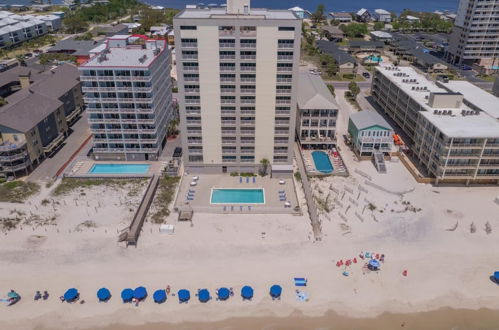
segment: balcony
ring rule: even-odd
[[[182,60],[196,60],[198,59],[198,55],[194,54],[182,54]]]
[[[220,80],[222,82],[235,82],[236,80],[236,78],[234,77],[221,77]]]
[[[235,42],[233,43],[221,43],[223,42],[219,43],[219,47],[222,48],[235,48]]]
[[[182,48],[197,48],[198,46],[197,42],[182,42],[181,45]]]
[[[201,120],[186,120],[186,123],[189,124],[196,124],[200,125],[201,124]]]
[[[221,110],[221,113],[224,114],[234,114],[237,112],[234,110]]]
[[[277,83],[290,83],[292,82],[292,78],[277,78]]]
[[[4,161],[11,162],[17,160],[23,159],[27,157],[28,157],[28,155],[27,151],[23,151],[25,152],[17,153],[12,155],[4,156],[0,156],[0,161]]]
[[[242,60],[256,60],[256,55],[241,55],[240,58]]]
[[[189,140],[186,142],[190,145],[200,145],[202,144],[202,140]]]
[[[253,140],[245,140],[241,139],[240,143],[242,144],[249,145],[254,145],[255,143],[255,141]]]
[[[0,151],[10,151],[17,150],[23,148],[26,144],[26,142],[25,141],[21,141],[17,143],[14,143],[8,142],[7,141],[0,144]]]
[[[252,89],[244,88],[245,89],[241,89],[241,94],[254,94],[256,93],[256,89]]]
[[[198,66],[184,66],[183,69],[183,71],[190,72],[197,72],[199,70]]]
[[[293,59],[293,55],[278,55],[277,57],[278,61],[292,61]]]
[[[236,103],[235,99],[221,99],[221,104],[234,104]]]
[[[235,66],[220,66],[220,71],[223,72],[234,72],[236,71]]]
[[[2,164],[1,167],[2,171],[5,172],[14,172],[27,169],[28,168],[30,164],[29,162],[26,162],[24,163],[13,165]]]
[[[219,56],[220,60],[235,60],[236,58],[235,54],[233,55],[221,55]]]
[[[252,126],[256,125],[255,124],[255,121],[253,120],[241,120],[241,125]]]
[[[276,100],[276,104],[284,104],[289,105],[291,104],[291,100]]]
[[[253,115],[257,112],[254,110],[240,110],[240,113],[243,114],[248,114]]]
[[[234,125],[236,124],[236,120],[223,120],[221,121],[222,125]]]
[[[250,135],[255,135],[255,131],[253,130],[241,130],[240,134],[243,135],[247,136]]]
[[[186,109],[186,114],[190,115],[199,114],[201,113],[201,110],[199,109]]]
[[[240,69],[241,71],[248,72],[256,72],[256,66],[241,66]]]
[[[200,104],[200,99],[185,99],[185,103],[188,104]]]
[[[294,43],[278,43],[278,49],[287,49],[294,48]]]
[[[256,78],[240,78],[240,81],[246,83],[254,83],[256,82]]]
[[[219,36],[233,36],[235,32],[233,29],[227,29],[223,30],[219,30]]]
[[[234,93],[236,92],[235,88],[221,88],[221,93]]]
[[[236,132],[236,130],[223,130],[223,128],[221,132],[223,136],[224,135],[234,135],[238,134]]]
[[[187,82],[199,82],[199,77],[184,77],[184,81]]]
[[[253,99],[241,99],[240,103],[243,104],[255,104],[256,101]]]
[[[200,89],[198,88],[185,88],[185,93],[199,93],[200,91]]]
[[[235,139],[233,140],[222,140],[222,145],[232,145],[237,144],[236,140]]]
[[[255,49],[256,47],[256,42],[254,43],[240,43],[240,47],[242,48]]]
[[[293,67],[277,67],[277,72],[291,72],[293,71]]]
[[[276,93],[279,94],[291,94],[291,89],[276,89]]]

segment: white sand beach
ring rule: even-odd
[[[375,316],[384,311],[401,312],[427,311],[442,307],[499,309],[499,288],[488,278],[497,268],[496,245],[499,233],[498,205],[493,202],[499,191],[498,187],[436,187],[416,183],[401,163],[387,163],[388,174],[378,176],[370,162],[356,163],[347,157],[345,161],[352,171],[349,178],[331,177],[314,180],[315,193],[329,198],[330,214],[321,213],[323,236],[322,241],[314,241],[308,217],[288,215],[240,215],[196,214],[192,223],[178,223],[174,213],[166,221],[175,225],[174,235],[160,233],[158,224],[146,223],[137,247],[127,247],[117,242],[118,232],[129,224],[146,186],[121,188],[99,187],[85,188],[57,198],[50,196],[50,189],[45,188],[25,204],[0,203],[0,217],[11,217],[20,212],[37,214],[51,224],[36,226],[34,222],[0,234],[0,288],[2,296],[13,288],[24,298],[11,308],[0,304],[0,328],[28,329],[91,328],[117,323],[135,325],[153,322],[215,321],[233,317],[286,316],[298,309],[305,315],[318,316],[331,309],[342,315],[360,317]],[[192,295],[200,288],[208,288],[215,297],[215,289],[222,286],[233,287],[236,294],[226,302],[212,301],[201,305],[194,296],[188,304],[179,304],[176,297],[169,297],[165,304],[157,305],[152,300],[152,292],[168,285],[175,292],[182,288],[190,289]],[[385,254],[381,272],[363,274],[361,261],[349,267],[349,277],[343,276],[344,267],[336,267],[336,262],[358,256],[361,251]],[[120,302],[121,289],[140,286],[148,288],[149,297],[137,307]],[[297,302],[293,280],[295,276],[308,278],[308,286],[303,289],[311,296],[308,302]],[[85,304],[60,302],[59,298],[70,286],[78,289]],[[352,164],[372,177],[373,182],[393,192],[389,193],[365,184],[365,178],[352,170]],[[276,282],[284,288],[281,301],[272,301],[268,294],[269,287]],[[252,285],[256,295],[252,301],[242,301],[238,293],[243,285]],[[95,291],[104,286],[114,294],[109,303],[98,303]],[[35,290],[48,290],[51,296],[47,301],[33,301]],[[88,220],[95,222],[95,227],[80,225]],[[493,231],[488,235],[484,230],[487,221]],[[469,233],[472,221],[476,226],[476,233]],[[401,276],[403,269],[408,271],[408,277]],[[51,201],[42,207],[43,199]]]

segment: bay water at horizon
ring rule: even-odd
[[[325,4],[327,12],[336,11],[342,11],[353,12],[365,7],[370,10],[381,8],[396,13],[400,13],[405,9],[410,9],[416,11],[421,11],[432,12],[436,10],[445,11],[443,10],[456,11],[458,6],[459,0],[441,0],[437,1],[431,0],[380,0],[376,1],[368,0],[357,0],[341,1],[309,0],[251,0],[251,6],[257,8],[283,9],[287,9],[291,7],[298,6],[310,11],[314,11],[319,4]],[[225,1],[215,0],[145,0],[141,2],[153,5],[180,9],[189,4],[198,4],[203,3],[204,5],[215,4],[219,5],[225,3]],[[0,0],[0,4],[22,4],[29,5],[31,0]],[[52,0],[54,4],[62,3],[62,0]]]

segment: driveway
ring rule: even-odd
[[[90,134],[88,120],[88,116],[86,112],[84,112],[81,117],[71,128],[72,132],[63,143],[63,147],[53,156],[42,161],[40,165],[29,175],[28,180],[33,181],[45,180],[53,178],[57,172],[70,158],[87,138]]]

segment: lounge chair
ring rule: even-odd
[[[188,202],[189,201],[193,201],[195,199],[191,197],[187,197]]]
[[[239,177],[239,183],[242,183],[243,181],[242,177]]]
[[[286,200],[285,196],[284,198],[280,198],[280,201],[286,201]]]
[[[240,210],[242,213],[243,209],[243,206],[240,206]]]
[[[281,193],[285,193],[285,190],[280,190],[277,192]]]
[[[246,177],[246,183],[249,183],[249,177]]]
[[[227,206],[223,206],[223,211],[226,212],[227,208]]]
[[[234,211],[234,206],[231,206],[231,211]]]

